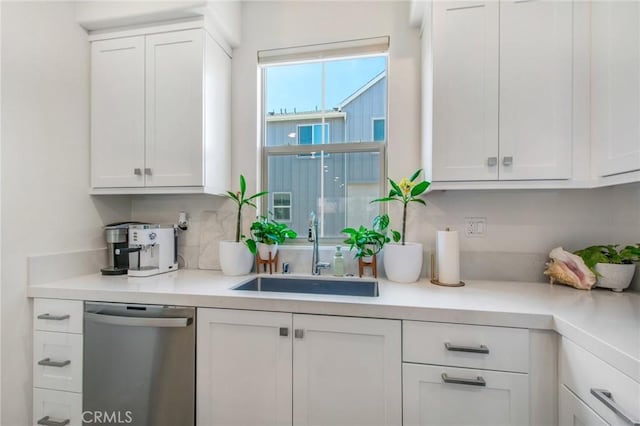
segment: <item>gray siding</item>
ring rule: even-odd
[[[346,126],[346,136],[348,142],[373,141],[372,118],[378,118],[385,117],[386,113],[386,77],[380,80],[348,104],[344,106],[342,110],[347,113]]]

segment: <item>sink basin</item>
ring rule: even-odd
[[[268,277],[258,277],[248,282],[240,285],[233,288],[233,290],[258,291],[318,294],[341,295],[356,296],[379,297],[378,281],[361,280],[357,279],[349,280],[309,278],[290,278]]]

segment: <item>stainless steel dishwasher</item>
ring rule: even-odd
[[[195,424],[195,308],[167,306],[107,303],[86,303],[84,317],[83,419],[84,424],[127,424],[141,426],[191,426]]]

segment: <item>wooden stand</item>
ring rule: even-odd
[[[359,276],[361,277],[363,276],[363,272],[365,268],[371,268],[373,277],[377,278],[377,257],[375,254],[372,258],[371,262],[368,262],[364,261],[362,257],[358,258],[358,264]]]
[[[261,258],[259,254],[256,255],[256,260],[257,264],[256,271],[258,274],[261,272],[260,269],[261,265],[263,267],[263,271],[266,272],[268,264],[269,274],[273,274],[274,270],[278,273],[278,265],[279,253],[275,253],[275,258],[272,259],[271,253],[269,253],[269,259],[266,260]]]

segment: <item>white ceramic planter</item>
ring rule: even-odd
[[[220,241],[219,246],[220,265],[224,275],[232,276],[245,275],[251,272],[254,262],[254,257],[248,248],[243,242],[227,241]]]
[[[596,287],[608,288],[616,292],[620,292],[629,287],[636,268],[635,264],[613,264],[597,263],[595,269],[600,275],[597,279]]]
[[[389,243],[384,246],[384,251],[383,262],[387,278],[391,281],[403,283],[410,283],[418,280],[422,269],[423,253],[423,246],[419,243],[405,243],[405,245]]]
[[[278,250],[278,245],[277,243],[269,245],[270,244],[261,243],[257,243],[257,246],[258,254],[262,260],[269,260],[269,252],[271,255],[271,260],[275,259],[275,256]]]

